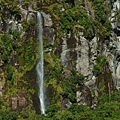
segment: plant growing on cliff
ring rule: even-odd
[[[91,28],[93,31],[95,26],[94,25],[94,20],[92,19],[88,16],[86,11],[81,8],[78,9],[78,7],[72,7],[74,8],[67,9],[62,13],[60,19],[61,17],[60,22],[62,31],[63,30],[69,31],[70,29],[70,32],[73,28],[73,26],[78,25],[79,25],[83,26],[86,30]]]
[[[75,70],[72,70],[71,73],[71,77],[70,77],[67,79],[62,80],[61,85],[61,89],[62,87],[63,91],[62,95],[65,96],[65,97],[70,99],[70,101],[74,103],[75,101],[76,103],[76,90],[77,92],[76,86],[77,84],[83,82],[84,81],[84,77],[82,75],[78,75]]]
[[[94,66],[93,71],[94,75],[97,75],[101,73],[102,71],[103,65],[107,62],[105,58],[101,55],[99,55],[96,60],[96,64]]]

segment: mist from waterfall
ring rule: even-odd
[[[37,75],[38,79],[37,80],[39,89],[38,87],[38,95],[40,103],[40,106],[41,114],[45,114],[45,95],[44,80],[44,62],[43,47],[43,37],[42,39],[43,32],[42,17],[40,12],[37,12],[37,32],[39,43],[39,59],[36,67]]]

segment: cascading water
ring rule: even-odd
[[[40,58],[38,62],[36,67],[38,80],[38,82],[37,80],[39,88],[38,91],[38,95],[40,102],[40,106],[41,114],[45,114],[45,95],[44,80],[44,63],[43,48],[43,42],[42,35],[43,31],[42,24],[42,20],[41,13],[39,12],[37,12],[37,31],[39,43],[39,56]]]

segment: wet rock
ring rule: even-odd
[[[52,28],[46,27],[44,28],[43,29],[43,34],[44,36],[47,40],[47,44],[49,45],[53,45],[54,43],[55,36],[54,31],[54,29]]]
[[[52,20],[50,14],[46,14],[45,12],[41,12],[43,16],[43,18],[44,22],[43,20],[44,25],[42,26],[47,27],[51,27],[53,23],[52,24]]]
[[[34,11],[32,12],[28,12],[27,17],[28,22],[30,20],[34,20],[35,16]]]

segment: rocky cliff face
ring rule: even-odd
[[[39,1],[25,2],[24,0],[20,0],[12,4],[11,2],[9,3],[1,2],[2,8],[1,6],[0,31],[0,35],[1,41],[5,40],[1,36],[8,34],[16,45],[4,50],[5,46],[2,46],[3,51],[2,51],[0,59],[0,94],[1,98],[4,93],[5,87],[8,77],[6,77],[7,72],[11,71],[16,75],[12,75],[12,79],[17,80],[17,86],[23,78],[27,72],[32,70],[37,60],[37,56],[36,54],[37,50],[35,46],[37,42],[36,37],[36,11],[41,11],[43,19],[43,29],[44,47],[46,67],[45,66],[46,76],[50,73],[53,74],[52,71],[54,67],[56,74],[57,72],[55,67],[59,68],[56,61],[59,61],[62,66],[62,70],[60,74],[64,73],[64,71],[69,71],[67,75],[64,74],[62,76],[62,81],[60,78],[50,79],[47,86],[55,90],[52,94],[55,93],[59,96],[63,93],[60,86],[59,87],[60,82],[65,80],[67,76],[67,79],[71,77],[71,71],[75,70],[77,75],[81,75],[84,76],[84,81],[74,83],[78,86],[75,92],[76,96],[76,102],[79,103],[94,107],[97,103],[97,99],[99,95],[103,92],[101,88],[105,88],[108,94],[116,89],[119,89],[120,85],[120,29],[120,24],[117,18],[117,13],[119,9],[119,0],[115,1],[107,1],[110,7],[108,18],[110,21],[112,26],[108,37],[104,32],[108,32],[107,28],[101,29],[102,23],[106,21],[100,20],[101,23],[96,22],[93,26],[89,26],[90,22],[88,20],[87,22],[82,19],[79,20],[74,14],[78,14],[75,8],[68,5],[69,4],[56,1],[49,2]],[[87,0],[81,1],[75,1],[75,6],[80,7],[81,11],[80,15],[85,13],[84,18],[94,21],[98,18],[98,22],[100,16],[95,16],[96,13],[94,5],[98,3],[90,2]],[[66,10],[70,8],[72,15],[72,12],[76,11],[76,13],[73,13],[73,18],[69,17],[67,13],[71,12]],[[6,54],[9,54],[7,60],[3,56],[5,50],[10,51]],[[8,64],[12,65],[12,69],[6,70]],[[24,97],[25,105],[19,105],[22,106],[26,106],[27,98]],[[63,20],[67,22],[63,24],[62,17],[67,18]],[[64,101],[63,97],[61,100],[63,103],[68,104]],[[15,97],[11,98],[12,103],[14,102],[14,98]],[[6,38],[6,45],[7,47],[7,42],[8,38]],[[90,93],[93,89],[94,94]],[[27,46],[26,50],[23,46]],[[14,79],[13,76],[18,76]],[[84,16],[80,16],[81,19]],[[76,24],[73,24],[75,20]],[[13,32],[17,30],[17,33]],[[31,56],[26,58],[25,56]],[[78,25],[79,21],[81,23]],[[32,53],[32,56],[29,55]],[[58,96],[57,99],[60,99]],[[17,36],[21,36],[18,38]],[[81,87],[81,83],[83,84]],[[69,101],[69,99],[65,98]],[[34,81],[35,79],[31,80]],[[5,43],[2,44],[5,45]],[[30,48],[27,47],[30,46]]]
[[[81,103],[89,104],[89,103],[92,98],[95,103],[96,96],[97,98],[102,91],[101,91],[100,84],[104,84],[108,92],[108,93],[115,90],[115,89],[119,89],[120,79],[120,54],[119,56],[120,50],[119,51],[120,46],[119,27],[119,23],[116,19],[117,14],[117,10],[119,10],[119,0],[115,1],[112,2],[114,3],[109,3],[111,7],[111,12],[109,16],[110,22],[111,20],[112,29],[110,32],[110,36],[109,38],[105,38],[103,42],[101,36],[99,36],[95,35],[91,40],[87,39],[84,33],[84,31],[81,31],[80,28],[77,28],[77,33],[74,33],[70,31],[66,34],[63,34],[58,48],[56,48],[60,53],[60,59],[61,63],[65,69],[71,70],[75,69],[77,73],[77,74],[81,74],[86,77],[85,78],[84,83],[87,88],[88,86],[88,89],[96,91],[95,92],[95,96],[90,98],[90,100],[85,100],[86,96],[81,96],[82,94],[87,95],[87,91],[86,93],[82,92],[84,91],[84,86],[82,91],[81,92],[77,91],[77,100],[78,104],[81,100]],[[107,62],[107,64],[102,65],[102,70],[100,74],[96,76],[94,72],[96,61],[97,60],[99,55],[103,55]],[[85,6],[84,7],[87,11],[89,16],[91,16],[94,20],[94,11],[92,6],[88,1],[84,1]]]

